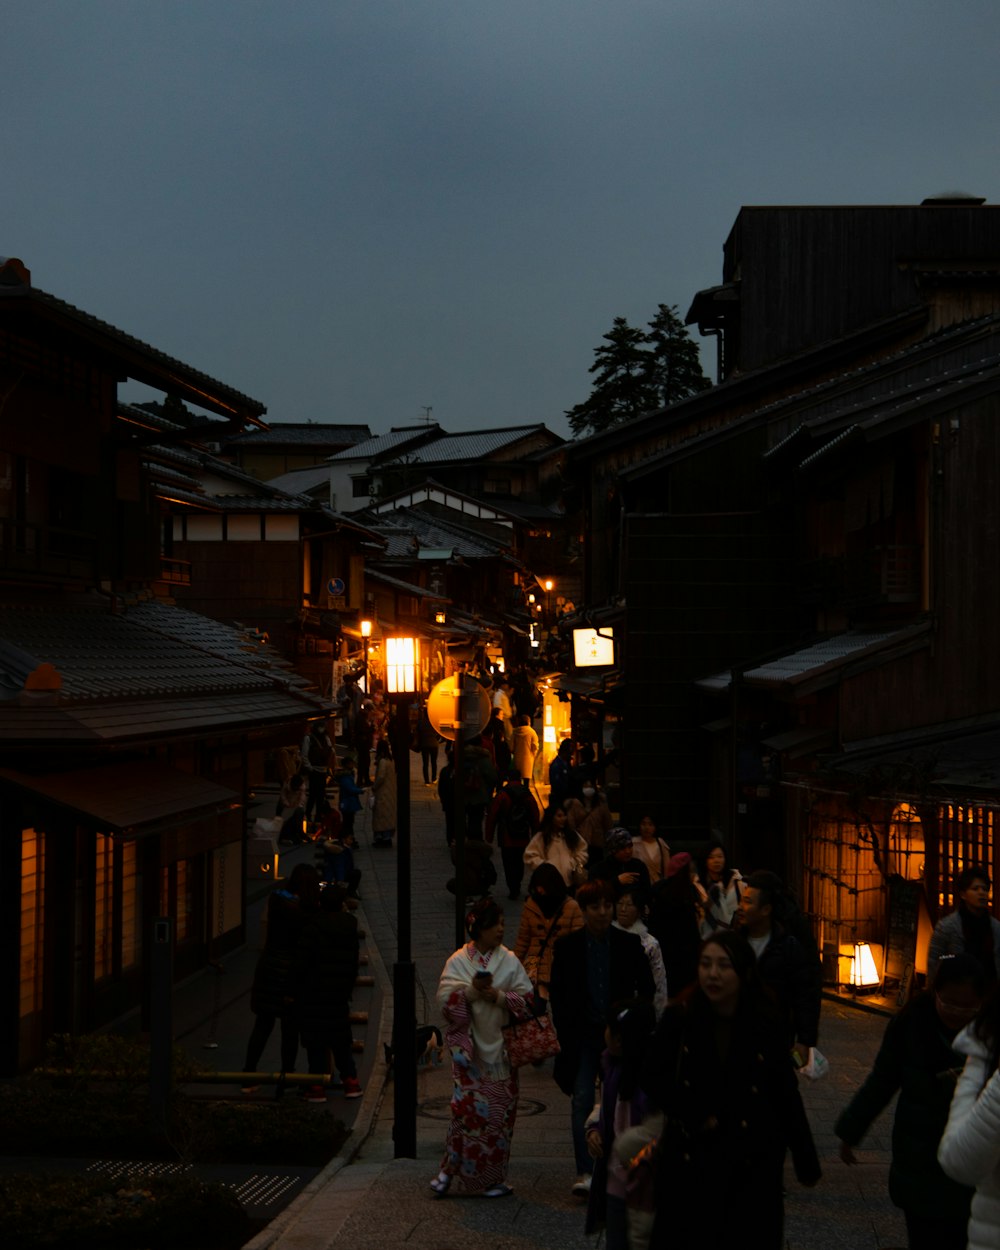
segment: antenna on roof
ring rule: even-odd
[[[431,424],[431,414],[433,410],[432,406],[421,406],[424,414],[423,419],[426,423]]]

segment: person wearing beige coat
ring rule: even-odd
[[[544,862],[536,867],[529,881],[528,898],[523,908],[517,938],[513,949],[536,987],[537,996],[548,1000],[554,944],[559,938],[583,926],[583,917],[579,905],[570,897],[560,871],[552,863]]]

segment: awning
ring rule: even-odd
[[[585,674],[578,671],[568,674],[559,674],[554,677],[551,684],[555,690],[574,695],[589,701],[606,702],[611,694],[620,690],[621,674],[616,670],[606,670],[601,673],[589,672]]]
[[[929,645],[931,636],[931,621],[922,620],[902,628],[873,631],[852,630],[743,669],[740,680],[748,686],[803,695],[833,683],[842,676],[897,659],[902,655]],[[706,693],[725,693],[732,685],[732,670],[709,675],[693,683]]]
[[[156,833],[242,807],[242,802],[236,793],[207,779],[140,760],[51,774],[29,774],[6,768],[0,769],[0,780],[55,806],[77,814],[98,826],[101,831],[135,835]]]

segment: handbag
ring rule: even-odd
[[[547,1014],[513,1022],[501,1028],[510,1065],[515,1068],[540,1062],[560,1052],[560,1047],[551,1018]]]

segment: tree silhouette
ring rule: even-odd
[[[588,371],[596,376],[590,398],[566,412],[573,434],[596,433],[647,412],[669,405],[711,386],[702,370],[697,346],[678,317],[676,306],[661,304],[647,331],[631,326],[624,317],[615,317],[611,331],[603,336],[603,344],[594,349],[595,360]]]

